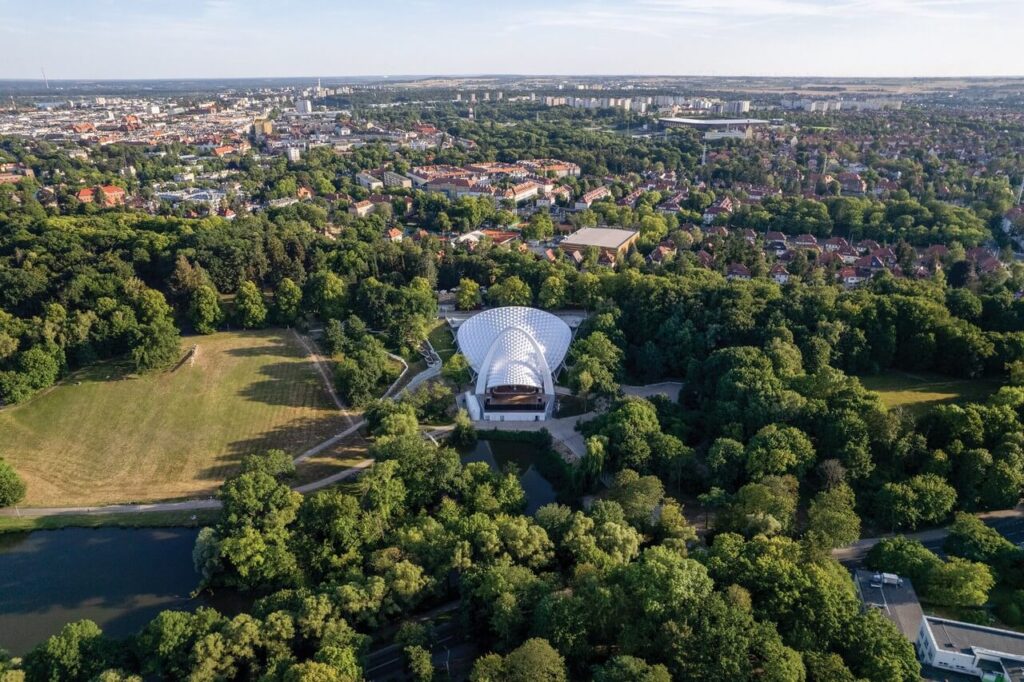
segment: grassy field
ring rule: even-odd
[[[457,350],[451,328],[445,320],[437,320],[429,331],[428,338],[436,353],[441,357],[442,361],[447,361]]]
[[[368,440],[357,433],[305,460],[297,468],[296,479],[288,483],[294,486],[303,485],[326,477],[355,466],[367,458],[367,450],[370,444]]]
[[[119,365],[105,364],[86,369],[25,404],[0,411],[0,452],[28,482],[27,506],[69,506],[150,501],[211,495],[245,453],[276,447],[296,454],[345,428],[349,423],[330,401],[322,380],[290,331],[266,330],[222,333],[187,339],[182,348],[199,344],[194,365],[187,362],[175,370],[136,378]]]
[[[919,416],[935,405],[945,404],[983,401],[1000,386],[997,382],[981,379],[957,379],[935,374],[891,371],[883,374],[859,377],[864,387],[879,394],[884,404],[889,408],[900,407],[914,415]]]

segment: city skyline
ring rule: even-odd
[[[51,79],[224,78],[262,77],[517,74],[619,74],[873,77],[1012,76],[1023,73],[1024,46],[1016,34],[1024,13],[1024,3],[1001,0],[725,0],[630,0],[623,2],[586,1],[562,4],[525,0],[514,6],[423,0],[397,3],[386,15],[366,5],[334,5],[318,0],[294,2],[285,11],[269,1],[207,0],[167,4],[155,2],[120,3],[113,0],[73,3],[61,0],[31,6],[0,0],[0,38],[7,46],[0,79],[38,79],[42,68]]]

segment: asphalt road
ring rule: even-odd
[[[978,515],[986,524],[995,529],[1016,545],[1021,546],[1024,542],[1024,508],[1018,507],[1014,509],[985,512]],[[833,557],[848,567],[856,567],[860,565],[872,547],[885,537],[894,537],[892,535],[861,539],[852,545],[832,551]],[[905,534],[906,537],[919,540],[925,547],[941,556],[944,555],[943,545],[948,534],[946,527]]]

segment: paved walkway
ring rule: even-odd
[[[354,423],[350,411],[341,400],[337,393],[325,361],[317,351],[315,345],[307,338],[300,334],[294,329],[292,329],[293,334],[298,342],[304,349],[309,356],[315,368],[322,378],[325,387],[332,400],[351,426]]]
[[[622,391],[627,395],[649,398],[657,395],[661,395],[673,400],[677,399],[684,384],[678,381],[668,381],[640,386],[629,386],[625,385],[621,386]]]
[[[943,527],[912,533],[902,534],[898,533],[869,538],[864,538],[846,547],[839,548],[832,551],[832,556],[839,561],[845,563],[860,563],[871,549],[884,538],[901,536],[917,540],[934,552],[942,553],[942,546],[949,532],[947,527]],[[974,514],[988,525],[996,529],[1005,537],[1018,546],[1024,543],[1024,507],[1019,506],[1011,509],[999,510]]]

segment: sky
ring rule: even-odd
[[[0,78],[39,78],[42,67],[50,79],[279,77],[391,75],[562,74],[754,75],[763,76],[969,76],[1024,75],[1024,0],[617,0],[521,0],[494,2],[487,0],[79,0],[0,0]]]

